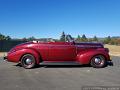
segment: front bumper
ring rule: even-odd
[[[112,60],[112,56],[110,55],[109,57],[111,58],[107,61],[107,65],[112,66],[114,65]]]
[[[109,61],[108,60],[107,65],[112,66],[115,64],[111,61]]]
[[[107,65],[112,66],[114,65],[112,59],[112,58],[113,57],[109,56],[110,57],[108,61],[107,59]]]

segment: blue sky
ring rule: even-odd
[[[0,33],[11,36],[13,38],[18,38],[29,37],[33,36],[37,38],[45,38],[50,37],[55,38],[59,38],[63,30],[66,34],[70,34],[74,37],[77,37],[78,33],[80,35],[84,34],[88,37],[92,37],[92,36],[96,35],[99,37],[105,37],[109,35],[112,36],[120,36],[120,0],[0,0]]]

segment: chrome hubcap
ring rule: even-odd
[[[101,63],[101,59],[99,58],[95,58],[95,62],[96,64],[100,64]]]
[[[32,64],[32,60],[28,58],[25,60],[25,63],[29,65],[30,64]]]

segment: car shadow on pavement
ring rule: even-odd
[[[41,67],[46,68],[79,68],[92,67],[90,64],[85,64],[83,65],[37,65],[33,68],[43,68]],[[107,62],[106,68],[108,66],[113,66],[114,65],[112,61],[111,61]],[[20,63],[19,63],[13,66],[22,67]]]
[[[46,68],[78,68],[91,67],[90,65],[37,65],[33,68],[43,68],[41,67]],[[20,63],[19,63],[13,66],[19,67],[22,67]]]
[[[33,68],[83,68],[92,67],[88,64],[84,65],[38,65],[35,67]],[[113,66],[113,62],[107,62],[107,66],[105,67],[109,66]],[[22,67],[20,63],[19,63],[16,65],[13,66]]]
[[[79,68],[92,67],[89,65],[39,65],[36,67],[35,68],[45,67],[43,68]]]

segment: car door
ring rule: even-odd
[[[42,59],[42,60],[46,61],[50,58],[48,58],[49,48],[49,44],[47,43],[39,43],[38,46],[38,52],[39,52]]]
[[[63,42],[59,43],[54,43],[50,44],[49,48],[49,52],[48,57],[49,55],[49,61],[74,61],[76,57],[76,48],[74,44],[66,42],[62,43]]]

